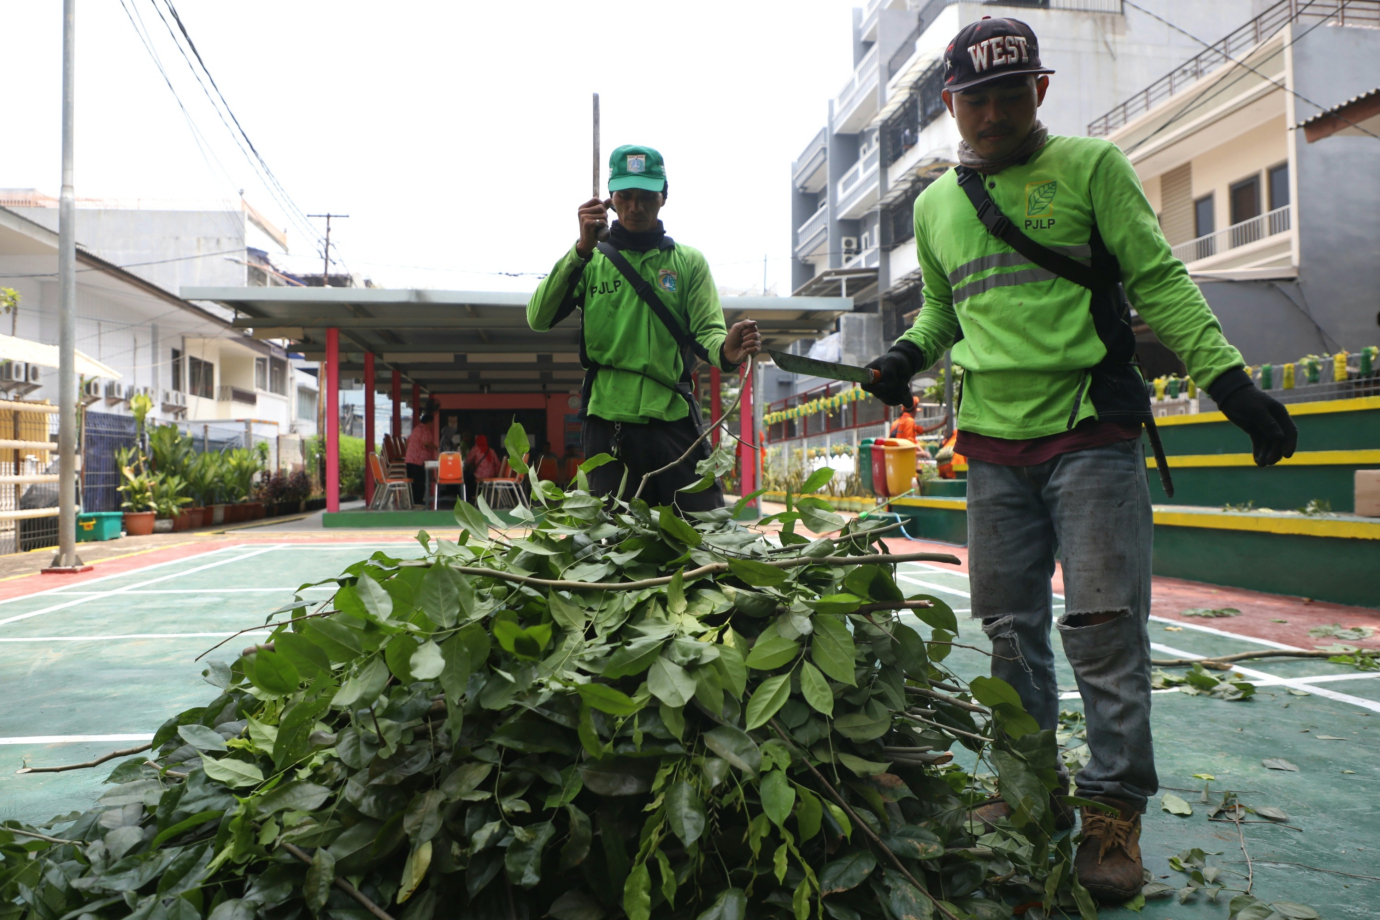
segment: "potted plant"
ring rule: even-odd
[[[156,515],[154,477],[146,469],[143,457],[132,448],[127,448],[117,452],[117,461],[121,474],[121,484],[117,487],[124,497],[122,508],[126,509],[123,518],[123,526],[126,534],[132,536],[148,535],[153,532]]]

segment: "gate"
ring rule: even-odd
[[[128,416],[86,411],[82,443],[82,455],[83,511],[120,511],[122,498],[118,490],[121,476],[116,457],[116,451],[136,445],[136,424],[133,416]]]

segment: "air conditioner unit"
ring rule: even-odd
[[[83,396],[90,398],[99,398],[102,394],[101,380],[97,379],[93,379],[85,382],[83,386]]]
[[[185,408],[187,405],[187,398],[185,393],[181,391],[173,391],[173,395],[175,404]]]
[[[27,365],[23,362],[6,361],[3,365],[0,365],[0,382],[11,383],[28,383],[27,369]]]
[[[41,379],[42,369],[39,365],[33,364],[29,364],[27,368],[27,381],[32,384],[41,384]]]
[[[152,401],[155,395],[155,392],[152,387],[147,386],[137,387],[137,393],[148,397]]]
[[[841,240],[843,253],[846,255],[854,255],[858,253],[859,249],[857,237],[849,236],[844,236]]]
[[[129,391],[129,387],[117,381],[108,381],[105,386],[105,399],[116,402],[127,401],[130,395]]]

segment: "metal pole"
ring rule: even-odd
[[[339,344],[339,330],[333,327],[326,330],[326,370],[324,384],[325,420],[326,425],[325,442],[326,471],[324,484],[328,513],[339,512],[340,494],[339,443],[339,365],[340,361]]]
[[[592,198],[602,199],[601,192],[600,121],[600,106],[598,93],[593,93],[593,181]]]
[[[68,572],[86,570],[75,553],[76,498],[75,486],[76,466],[76,418],[77,384],[75,367],[76,309],[74,160],[75,20],[76,0],[64,0],[63,9],[61,177],[58,266],[60,291],[59,362],[59,485],[58,552],[52,561],[51,570]]]
[[[375,485],[367,458],[368,454],[376,452],[375,439],[375,355],[371,352],[366,352],[364,358],[364,432],[366,457],[364,486],[366,507],[372,502]]]
[[[349,218],[349,214],[335,214],[329,213],[306,215],[311,218],[326,218],[326,230],[323,255],[323,274],[322,287],[329,287],[330,242],[331,224],[332,218]]]

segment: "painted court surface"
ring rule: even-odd
[[[173,547],[99,565],[89,574],[60,582],[37,574],[0,583],[0,817],[38,821],[91,806],[114,762],[94,769],[57,774],[15,775],[20,766],[76,762],[144,742],[169,715],[210,700],[217,691],[202,681],[196,656],[232,632],[258,625],[302,584],[331,576],[379,548],[403,557],[421,554],[417,543],[401,535],[261,535],[226,544]],[[1254,861],[1254,891],[1260,898],[1311,904],[1327,919],[1380,917],[1380,882],[1348,876],[1380,876],[1380,673],[1365,674],[1324,661],[1264,661],[1237,670],[1260,688],[1251,702],[1231,703],[1171,691],[1156,693],[1154,713],[1157,761],[1162,785],[1194,805],[1192,817],[1171,816],[1152,799],[1142,840],[1147,867],[1169,884],[1186,878],[1168,868],[1168,857],[1195,846],[1208,852],[1229,887],[1244,887],[1245,864],[1233,824],[1209,823],[1194,773],[1214,773],[1213,791],[1237,790],[1247,806],[1271,806],[1289,813],[1289,826],[1245,824],[1246,847]],[[1332,641],[1307,635],[1316,625],[1380,625],[1377,612],[1157,578],[1150,636],[1156,658],[1220,655],[1260,648],[1309,648]],[[955,608],[967,643],[986,647],[981,631],[967,622],[968,586],[963,567],[909,564],[901,567],[903,590],[937,595]],[[1181,906],[1175,899],[1151,901],[1141,916],[1153,918],[1226,918],[1227,891],[1219,904],[1199,894]],[[956,648],[947,663],[966,678],[986,671],[986,660],[977,652]],[[1227,606],[1243,610],[1238,618],[1208,620],[1182,617],[1184,608]],[[1055,639],[1064,709],[1082,708]],[[231,660],[254,636],[239,637],[209,657]],[[953,548],[889,540],[892,552]],[[1264,758],[1281,758],[1298,767],[1297,773],[1266,770]],[[1131,917],[1125,910],[1107,910],[1104,917]],[[304,596],[326,597],[322,588]]]

